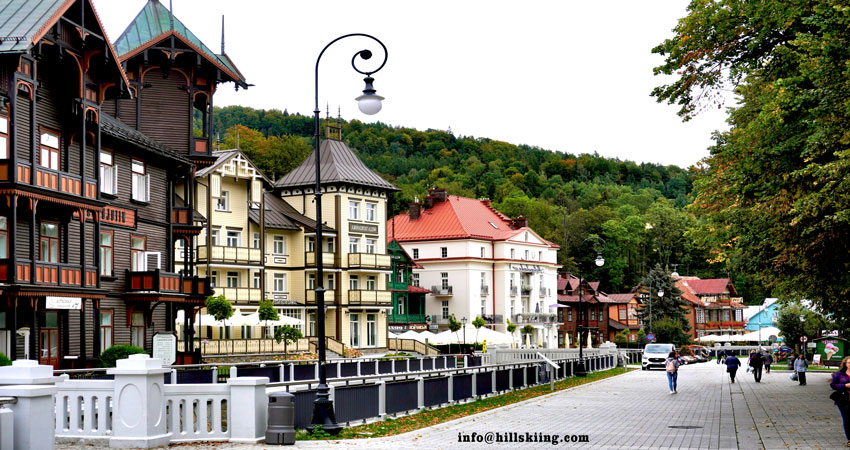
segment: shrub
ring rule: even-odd
[[[8,366],[12,364],[12,362],[5,354],[1,353],[0,354],[0,366]]]
[[[128,357],[133,354],[147,354],[147,352],[142,348],[129,345],[115,345],[108,348],[100,354],[99,359],[101,367],[115,367],[117,360],[129,358]]]

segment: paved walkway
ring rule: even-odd
[[[610,449],[846,449],[838,410],[829,399],[828,373],[809,373],[807,387],[788,380],[790,373],[786,371],[765,374],[761,383],[755,383],[751,375],[740,371],[737,382],[731,385],[723,367],[710,362],[680,368],[678,395],[669,395],[665,372],[658,370],[648,372],[638,371],[402,435],[385,438],[337,441],[298,441],[296,448],[381,449],[466,449],[473,448],[534,449],[569,448]],[[483,442],[462,442],[467,436],[474,441],[488,433],[502,433],[503,440],[513,437],[516,441],[487,444]],[[263,445],[222,445],[215,448],[242,449],[281,448]],[[574,436],[587,435],[587,441],[563,443],[564,435]],[[558,436],[558,445],[538,441],[546,436]],[[520,436],[536,438],[538,442],[516,442]]]

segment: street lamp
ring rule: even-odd
[[[359,33],[354,33],[341,36],[333,40],[324,47],[317,59],[315,69],[315,101],[314,116],[315,170],[316,242],[314,249],[316,253],[317,279],[315,294],[317,309],[317,325],[319,369],[319,379],[311,423],[307,428],[311,431],[317,426],[321,426],[324,431],[336,435],[342,428],[336,421],[332,403],[329,398],[329,389],[326,376],[326,347],[323,275],[322,246],[322,226],[320,144],[320,116],[318,90],[318,74],[319,64],[323,54],[334,43],[345,38],[356,36],[369,38],[380,44],[384,54],[384,60],[378,68],[372,71],[362,71],[354,64],[358,56],[365,61],[372,57],[372,52],[368,50],[361,50],[355,53],[350,62],[355,71],[366,76],[365,80],[366,86],[362,95],[356,98],[360,110],[367,115],[375,114],[380,110],[382,97],[376,95],[372,84],[374,80],[371,75],[382,69],[386,62],[388,54],[385,45],[379,40],[371,35]]]
[[[806,359],[806,348],[807,342],[801,342],[801,345],[804,362]],[[800,319],[802,326],[802,330],[804,334],[805,332],[805,316],[806,315],[802,314],[800,315]]]
[[[465,346],[466,342],[465,340],[465,336],[467,319],[464,315],[464,317],[462,317],[461,321],[463,325],[463,336],[464,352],[466,351]]]
[[[649,310],[650,334],[655,334],[653,333],[652,318],[652,289],[651,284],[650,282],[649,297]],[[659,298],[663,297],[664,293],[663,289],[659,289],[658,293],[657,294]]]
[[[583,353],[583,346],[584,340],[583,336],[586,329],[587,319],[583,306],[582,285],[581,266],[577,264],[579,275],[579,315],[580,321],[584,324],[578,326],[579,348],[579,361],[576,368],[576,376],[585,376],[587,375]],[[582,242],[593,241],[593,247],[597,254],[595,261],[596,267],[602,267],[605,261],[601,254],[605,244],[605,241],[597,236],[590,236]]]

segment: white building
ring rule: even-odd
[[[557,304],[557,245],[546,240],[530,229],[526,218],[511,219],[491,207],[489,200],[480,200],[448,195],[446,189],[432,189],[423,204],[411,203],[409,212],[394,216],[387,224],[389,239],[395,239],[422,268],[414,271],[413,284],[432,290],[426,301],[426,313],[430,316],[432,325],[444,330],[452,313],[459,320],[466,318],[469,323],[477,317],[482,317],[495,331],[506,332],[507,321],[517,324],[517,343],[553,348],[557,347],[557,331],[556,308],[549,308]],[[519,331],[526,325],[530,325],[536,330],[528,336],[522,336]]]

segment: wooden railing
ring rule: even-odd
[[[215,295],[223,295],[232,302],[244,304],[245,303],[259,303],[262,299],[262,290],[258,288],[236,287],[214,287]]]
[[[335,257],[335,253],[322,252],[322,267],[331,267],[336,264]],[[307,252],[305,257],[306,259],[306,267],[316,267],[316,252]]]
[[[400,351],[412,351],[427,356],[438,355],[441,353],[435,348],[413,339],[400,339],[388,338],[387,342],[389,350]]]
[[[310,348],[308,339],[302,338],[285,346],[282,340],[279,344],[273,339],[232,339],[202,340],[199,344],[197,339],[195,340],[196,348],[199,347],[203,355],[225,355],[248,354],[279,353],[284,353],[284,348],[288,353],[303,352],[307,352]],[[184,345],[184,340],[178,340],[178,351],[183,351]]]
[[[194,209],[187,207],[172,207],[172,217],[171,224],[188,225],[193,225],[194,221]]]
[[[262,254],[260,249],[249,248],[245,247],[213,246],[209,247],[205,245],[197,247],[199,261],[211,261],[237,263],[253,263],[260,264],[263,260]]]
[[[82,287],[84,276],[86,286],[97,286],[97,268],[92,266],[86,266],[85,271],[81,265],[62,263],[36,262],[35,267],[35,273],[32,272],[32,266],[29,260],[18,259],[16,263],[16,274],[18,283],[27,283],[44,285]],[[8,281],[10,259],[0,260],[0,279],[4,278]]]
[[[385,268],[387,269],[391,268],[391,257],[388,255],[383,255],[364,253],[350,253],[348,256],[348,266],[351,268]]]
[[[392,293],[388,291],[360,290],[349,290],[349,304],[356,305],[392,305]]]
[[[326,305],[331,304],[335,302],[335,291],[331,290],[326,290],[324,294],[324,302]],[[315,290],[306,290],[306,302],[309,304],[316,304]]]
[[[149,292],[178,293],[187,295],[207,297],[213,294],[209,278],[196,276],[190,277],[182,276],[178,274],[166,272],[157,269],[150,271],[126,271],[126,288],[127,292]]]
[[[333,352],[343,357],[345,353],[345,345],[341,342],[331,337],[325,337],[325,346],[326,350]],[[318,352],[318,337],[309,337],[310,344],[310,351],[316,353]]]
[[[78,175],[37,166],[34,170],[28,163],[18,162],[17,167],[18,182],[30,184],[46,189],[72,195],[80,196],[93,199],[97,199],[97,185],[94,179],[90,179],[86,178],[84,183],[83,178]]]
[[[426,323],[426,314],[390,314],[388,320],[391,323]]]

